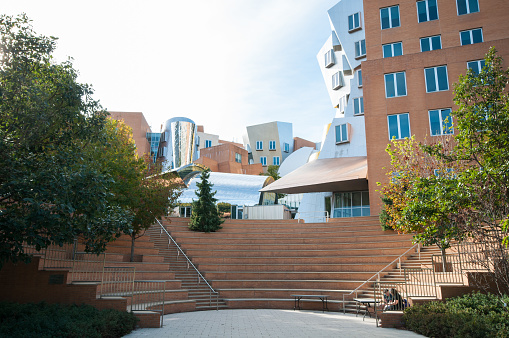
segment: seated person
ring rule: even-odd
[[[386,289],[385,291],[384,298],[384,311],[392,311],[403,310],[403,300],[401,296],[395,288],[391,288],[390,290]]]

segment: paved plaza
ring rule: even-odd
[[[126,336],[134,338],[141,337],[293,337],[360,337],[364,338],[381,337],[393,338],[402,337],[423,337],[410,331],[394,329],[385,329],[375,326],[375,319],[366,318],[364,322],[361,316],[357,317],[351,314],[333,313],[324,313],[316,311],[303,311],[258,309],[256,310],[236,310],[202,311],[171,314],[164,316],[164,328],[157,329],[151,328],[139,329]]]

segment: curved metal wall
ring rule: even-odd
[[[163,169],[166,170],[175,169],[192,163],[196,155],[196,124],[190,119],[182,117],[176,117],[166,121],[163,127],[163,129],[161,139],[159,147],[159,156],[157,156],[163,160]]]

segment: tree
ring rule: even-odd
[[[216,192],[212,192],[212,185],[208,180],[210,176],[210,170],[208,169],[201,173],[201,182],[197,183],[198,190],[196,193],[198,200],[193,202],[192,212],[190,220],[189,228],[194,231],[210,232],[214,232],[222,228],[221,224],[225,221],[220,218],[216,205],[217,199],[213,198]]]
[[[260,175],[273,177],[275,181],[281,178],[278,172],[280,166],[278,165],[269,165],[267,169],[267,173],[261,173]]]
[[[133,216],[132,212],[121,205],[111,191],[115,182],[111,174],[104,170],[104,163],[96,162],[88,149],[97,145],[96,140],[103,138],[107,114],[92,97],[93,92],[90,86],[76,82],[77,74],[70,60],[63,63],[54,63],[51,55],[56,45],[56,38],[37,35],[32,29],[31,22],[24,14],[18,17],[0,16],[0,49],[1,53],[0,70],[0,266],[8,259],[13,261],[31,259],[24,252],[24,244],[33,245],[39,250],[53,244],[72,243],[78,236],[85,244],[87,250],[95,252],[103,251],[107,243],[124,232],[128,233]]]
[[[483,257],[477,261],[492,272],[500,291],[509,284],[509,266],[507,250],[508,242],[509,182],[509,101],[507,86],[509,79],[509,71],[502,68],[502,59],[496,55],[496,50],[491,48],[484,60],[485,65],[478,75],[471,70],[461,77],[455,88],[455,103],[459,108],[452,113],[456,133],[453,144],[446,139],[430,144],[417,144],[412,140],[392,142],[388,149],[392,161],[389,181],[381,190],[386,203],[384,221],[398,231],[416,233],[415,239],[426,244],[442,243],[469,238],[477,244]]]

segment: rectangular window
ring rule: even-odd
[[[398,27],[400,26],[399,7],[400,6],[391,6],[393,7],[382,8],[380,9],[381,29],[385,29]]]
[[[349,32],[352,32],[361,28],[361,18],[360,11],[349,16],[348,17]]]
[[[256,141],[256,150],[263,150],[263,141]]]
[[[354,115],[362,115],[364,114],[364,110],[363,97],[358,97],[360,98],[354,98],[353,102],[354,104]]]
[[[423,52],[442,49],[441,41],[441,37],[442,36],[438,35],[437,36],[425,37],[420,39],[421,52]]]
[[[288,143],[284,143],[284,152],[288,153],[290,149],[289,146],[289,144]]]
[[[273,159],[273,165],[280,165],[280,157],[278,156],[274,156]]]
[[[242,159],[241,154],[237,153],[235,153],[235,162],[240,163],[242,162]]]
[[[409,113],[403,113],[405,114],[388,115],[388,122],[389,138],[390,140],[395,139],[401,139],[405,138],[410,137]]]
[[[460,37],[461,45],[467,45],[472,44],[479,43],[483,42],[482,28],[478,28],[476,29],[468,30],[460,32]]]
[[[260,163],[263,165],[261,166],[266,166],[267,164],[267,157],[265,156],[261,156],[260,159]]]
[[[449,90],[448,83],[447,66],[443,66],[428,68],[424,69],[425,73],[426,92],[430,93],[433,92]]]
[[[336,144],[349,142],[348,135],[348,124],[340,124],[335,127],[336,139]]]
[[[334,194],[334,205],[333,216],[334,218],[353,217],[366,216],[370,216],[369,191],[356,191],[354,192],[343,192]]]
[[[362,70],[358,70],[357,73],[358,87],[362,87]]]
[[[470,14],[471,13],[479,12],[479,7],[478,0],[456,0],[457,4],[457,9],[458,15]]]
[[[470,69],[477,75],[481,72],[482,69],[485,65],[485,60],[483,59],[481,60],[479,60],[467,62],[467,68]]]
[[[205,148],[208,148],[212,146],[212,141],[210,140],[205,140]]]
[[[428,21],[437,20],[438,18],[438,14],[437,1],[435,0],[423,0],[421,1],[417,1],[416,6],[417,4],[417,9],[418,21],[419,23]]]
[[[387,98],[403,96],[407,96],[406,85],[406,77],[405,72],[400,72],[396,73],[385,74],[385,84],[386,96]]]
[[[386,44],[382,46],[383,48],[383,58],[385,58],[403,55],[402,46],[402,42],[395,42],[397,43]]]
[[[276,141],[269,141],[269,150],[276,150]]]
[[[344,86],[344,82],[342,72],[340,71],[336,73],[335,73],[332,78],[332,88],[333,90],[337,90]]]
[[[325,67],[328,68],[334,65],[335,63],[335,55],[333,50],[331,48],[325,55]]]
[[[452,123],[451,108],[446,109],[430,110],[429,113],[430,131],[432,136],[437,136],[444,135],[453,134],[453,127]]]
[[[366,56],[366,50],[365,39],[355,42],[355,58],[360,58]]]

